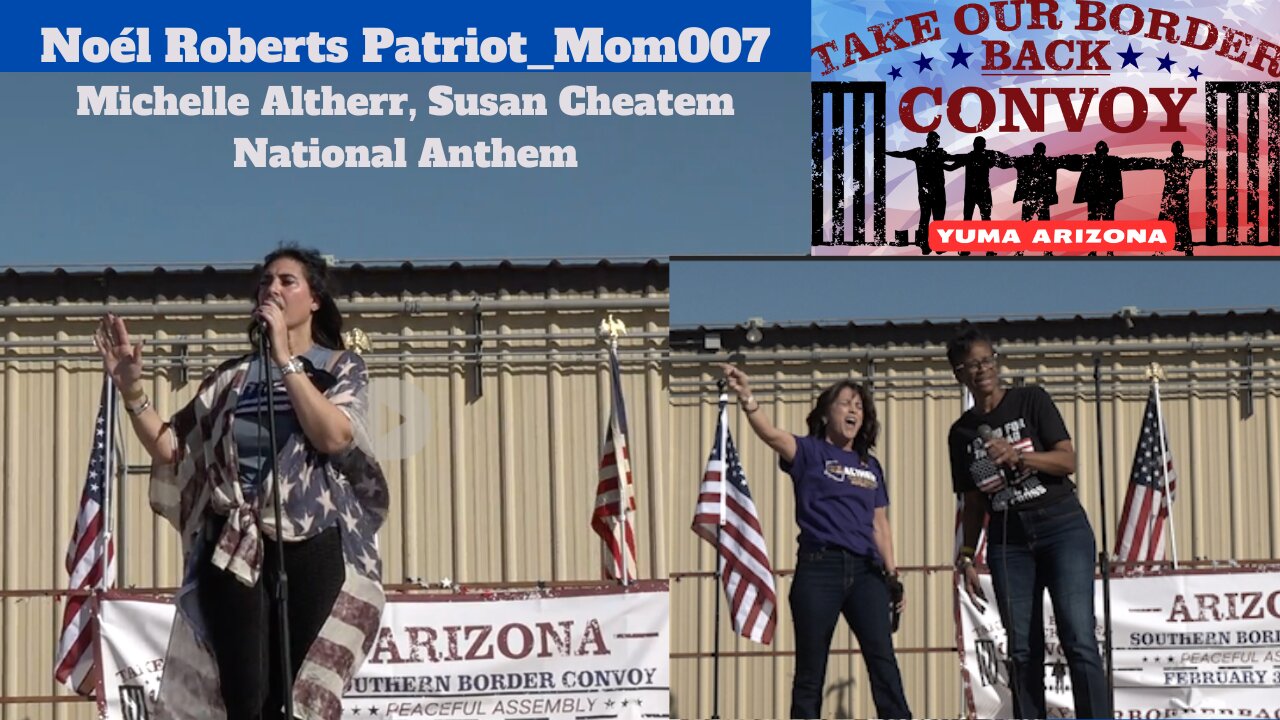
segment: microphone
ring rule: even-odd
[[[891,634],[896,633],[899,628],[901,616],[897,606],[899,602],[903,599],[905,592],[904,586],[898,577],[886,575],[886,584],[888,588],[890,596],[890,616]]]
[[[1007,466],[998,465],[993,461],[988,458],[984,458],[984,460],[975,462],[975,466],[982,462],[981,470],[985,472],[989,469],[993,469],[1001,474],[1007,485],[1015,485],[1017,481],[1017,474],[1015,469]],[[986,424],[981,424],[978,428],[978,434],[985,443],[997,437],[990,426]],[[971,468],[975,473],[975,481],[980,480],[976,476],[977,468]]]
[[[266,321],[262,316],[260,312],[261,308],[265,306],[267,302],[272,302],[269,299],[268,301],[259,303],[255,308],[252,315],[257,327],[260,337],[269,343],[271,338],[270,332],[270,328]]]

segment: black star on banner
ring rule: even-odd
[[[1158,58],[1160,65],[1158,70],[1163,70],[1171,74],[1173,65],[1177,64],[1176,61],[1171,60],[1169,52],[1162,58]]]
[[[921,54],[918,61],[911,61],[919,67],[918,72],[922,73],[925,69],[932,70],[931,64],[932,62],[932,58],[927,58]]]
[[[1189,69],[1189,77],[1194,80],[1198,80],[1201,75],[1203,74],[1200,70],[1198,66],[1196,66]]]
[[[891,66],[891,68],[888,74],[893,79],[900,79],[902,75],[901,69],[899,67],[895,67]]]
[[[1117,53],[1123,61],[1121,68],[1122,69],[1131,65],[1135,68],[1141,69],[1140,68],[1136,60],[1144,53],[1135,51],[1134,51],[1130,42],[1126,51]]]
[[[945,53],[952,58],[952,68],[962,66],[968,69],[968,58],[975,53],[964,51],[962,45],[958,44],[957,51]]]

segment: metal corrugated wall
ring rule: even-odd
[[[1149,362],[1159,362],[1168,375],[1160,390],[1179,482],[1175,511],[1178,557],[1222,560],[1272,558],[1280,555],[1280,492],[1280,355],[1274,333],[1255,339],[1252,362],[1252,414],[1247,416],[1247,339],[1196,337],[1196,349],[1174,349],[1189,338],[1153,339],[1137,352],[1108,352],[1109,339],[1083,340],[1074,352],[1047,352],[1034,344],[1002,348],[1006,378],[1044,385],[1055,399],[1076,441],[1080,495],[1100,539],[1104,520],[1100,511],[1092,352],[1102,352],[1103,428],[1107,490],[1107,533],[1112,545],[1149,387],[1143,373]],[[807,359],[808,348],[745,349],[755,397],[778,426],[801,432],[814,396],[831,381],[848,376],[872,380],[882,431],[876,452],[886,468],[897,562],[904,571],[908,605],[895,641],[911,708],[917,717],[959,717],[962,711],[950,570],[924,571],[929,566],[949,567],[953,557],[955,513],[946,443],[948,428],[961,411],[961,391],[946,364],[942,349],[870,348],[859,346],[829,360]],[[672,358],[673,411],[669,437],[672,447],[672,638],[673,713],[681,717],[711,716],[714,581],[710,576],[682,577],[681,573],[713,571],[713,550],[688,530],[698,485],[715,426],[715,357],[678,352]],[[791,620],[786,600],[791,578],[785,574],[777,580],[781,612],[773,649],[734,638],[724,618],[719,628],[722,653],[720,716],[726,718],[788,717],[792,658],[761,653],[793,651]],[[751,431],[739,409],[730,406],[732,427],[761,518],[775,570],[794,569],[796,528],[790,479],[777,470],[776,457]],[[874,711],[860,655],[838,654],[857,646],[842,620],[828,669],[824,711],[826,717],[874,717]],[[884,351],[871,368],[864,355],[867,351]],[[1216,339],[1234,347],[1223,350],[1208,349]]]
[[[609,311],[629,327],[619,344],[637,484],[639,573],[643,579],[667,576],[667,462],[656,439],[668,437],[666,288],[580,294],[551,291],[560,309],[504,311],[499,297],[486,310],[479,330],[470,311],[433,313],[427,300],[412,314],[346,312],[346,326],[371,334],[374,347],[364,355],[372,373],[371,404],[376,446],[392,488],[391,514],[380,538],[386,583],[451,580],[456,583],[598,580],[601,547],[588,525],[594,501],[602,429],[609,412],[608,357],[594,331]],[[63,554],[74,521],[101,383],[100,360],[88,354],[91,318],[0,318],[0,337],[8,342],[0,359],[0,464],[0,522],[4,523],[0,570],[5,591],[66,588]],[[162,415],[185,403],[216,358],[243,351],[243,345],[168,345],[178,336],[212,341],[243,338],[245,306],[216,317],[138,317],[127,320],[131,331],[147,338],[151,395]],[[53,695],[52,665],[63,602],[38,596],[5,599],[0,620],[2,690],[7,698]],[[180,551],[175,531],[148,510],[145,473],[134,473],[119,495],[117,544],[121,587],[166,587],[180,581]],[[94,713],[88,703],[0,705],[0,718],[89,718]],[[128,463],[144,463],[145,455],[130,432]],[[566,308],[577,296],[595,303],[589,309]],[[74,340],[75,347],[50,348],[48,340]],[[485,338],[477,367],[474,334]]]

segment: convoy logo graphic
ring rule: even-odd
[[[1096,0],[992,0],[966,3],[910,1],[899,3],[816,0],[812,28],[812,245],[814,254],[1041,253],[1280,254],[1280,44],[1258,29],[1265,8],[1262,0],[1222,0],[1175,8]],[[1022,233],[1020,223],[1039,223]]]

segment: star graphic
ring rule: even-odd
[[[878,14],[892,15],[892,12],[884,0],[869,0],[871,1],[862,3],[866,14],[865,16],[868,21],[875,17]]]
[[[1196,80],[1203,74],[1196,65],[1189,70],[1189,75],[1191,79]]]
[[[901,69],[898,67],[891,67],[889,73],[889,77],[896,80],[901,78]]]
[[[1169,52],[1166,55],[1162,58],[1158,58],[1160,66],[1157,70],[1163,70],[1171,74],[1171,67],[1176,64],[1176,61],[1171,61]]]
[[[1134,51],[1131,43],[1129,43],[1127,50],[1124,52],[1117,53],[1123,61],[1121,69],[1130,65],[1138,69],[1137,59],[1144,53]]]
[[[823,11],[824,12],[812,14],[811,33],[812,36],[823,36],[827,34],[824,28],[824,22],[827,12]]]
[[[627,707],[629,705],[629,701],[625,699],[621,702],[621,704],[623,707]]]
[[[932,60],[931,58],[926,58],[921,53],[918,61],[911,61],[919,67],[918,72],[922,72],[927,69],[932,70],[931,64]]]
[[[970,52],[965,52],[962,45],[958,44],[957,50],[953,52],[944,53],[951,57],[953,62],[952,67],[953,68],[960,66],[968,68],[968,58],[974,53]]]
[[[607,700],[606,699],[605,705],[607,708],[611,708],[615,705],[615,701],[611,699]]]
[[[357,706],[358,707],[353,707],[351,710],[352,715],[360,715],[361,711],[361,708]]]

